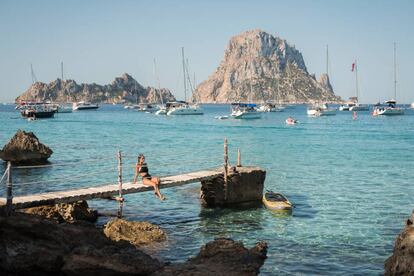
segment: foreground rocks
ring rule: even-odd
[[[123,240],[128,242],[136,246],[144,245],[149,244],[153,242],[160,242],[166,240],[166,234],[156,225],[146,222],[140,222],[128,221],[121,219],[115,219],[107,223],[104,228],[104,234],[112,240],[117,241]]]
[[[412,217],[407,220],[406,225],[402,232],[396,238],[392,256],[387,259],[384,266],[385,270],[385,275],[414,275],[414,227],[413,223],[414,219],[414,210],[412,216]]]
[[[263,242],[258,243],[253,248],[249,249],[245,248],[241,242],[236,242],[230,239],[220,238],[208,243],[202,247],[199,254],[195,257],[189,259],[186,263],[163,267],[165,268],[161,271],[156,273],[156,275],[192,275],[196,276],[209,275],[257,275],[261,266],[263,265],[267,257],[267,244]]]
[[[197,256],[184,263],[166,265],[144,253],[128,242],[121,240],[116,242],[106,237],[100,229],[73,224],[57,224],[48,219],[23,213],[16,213],[10,217],[0,216],[0,267],[1,275],[199,275],[257,275],[266,258],[267,250],[267,243],[260,242],[250,249],[245,248],[242,243],[227,239],[217,239],[204,245]],[[124,223],[119,221],[115,225]]]
[[[264,183],[267,172],[257,167],[238,167],[231,171],[229,173],[227,188],[227,195],[225,195],[225,191],[223,188],[224,184],[224,180],[223,176],[219,176],[213,179],[204,181],[201,182],[201,197],[203,204],[211,207],[220,206],[226,206],[234,204],[253,202],[261,202],[263,193]]]
[[[24,164],[29,165],[42,164],[46,163],[48,158],[52,155],[53,151],[47,146],[41,143],[35,135],[31,132],[27,132],[20,130],[18,130],[12,139],[3,148],[0,152],[0,158],[6,161],[10,161],[16,164]]]
[[[115,242],[105,237],[101,230],[95,228],[69,224],[57,224],[41,217],[18,213],[10,218],[0,217],[0,270],[3,275],[147,275],[153,273],[162,268],[163,264],[126,242]]]
[[[74,203],[64,203],[53,205],[43,206],[24,209],[20,211],[29,214],[42,216],[53,220],[58,223],[68,222],[69,223],[73,223],[81,221],[96,222],[98,215],[97,211],[90,209],[86,201],[79,201]]]

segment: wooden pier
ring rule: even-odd
[[[127,194],[143,192],[153,190],[153,187],[144,186],[141,181],[138,181],[136,185],[130,182],[118,184],[113,184],[101,186],[77,189],[36,194],[25,196],[17,196],[12,198],[13,209],[19,209],[61,203],[69,203],[81,200],[87,200],[99,198],[111,198],[121,196]],[[160,188],[166,188],[194,183],[212,179],[224,173],[218,170],[204,170],[178,175],[165,177],[161,177],[161,181]],[[0,208],[6,207],[7,202],[7,198],[0,198]]]

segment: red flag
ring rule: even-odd
[[[356,62],[352,63],[352,67],[351,71],[353,72],[355,69],[355,63]]]

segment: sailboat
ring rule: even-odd
[[[352,71],[355,71],[355,75],[356,91],[356,97],[352,98],[354,99],[353,105],[349,107],[349,111],[368,111],[369,109],[370,108],[366,105],[363,105],[358,102],[359,100],[359,95],[358,76],[358,70],[357,61],[356,59],[352,65]]]
[[[155,114],[158,115],[167,115],[167,108],[163,101],[162,93],[161,90],[160,81],[157,69],[156,60],[154,57],[154,73],[157,80],[159,95],[161,103],[162,104],[158,105],[158,112],[157,110]]]
[[[183,65],[184,85],[184,90],[185,100],[183,101],[168,102],[166,105],[167,113],[167,115],[200,115],[204,114],[203,109],[197,104],[191,104],[187,102],[187,81],[189,80],[188,71],[186,68],[185,58],[184,51],[184,47],[182,47],[182,61]]]
[[[251,99],[252,91],[252,77],[250,72],[250,79],[249,84],[250,88],[249,99],[249,103],[232,103],[231,106],[231,117],[235,118],[236,119],[257,119],[261,118],[261,112],[259,112],[256,104],[252,103],[252,97]]]
[[[404,109],[396,106],[397,104],[397,100],[396,102],[397,96],[397,86],[396,65],[396,44],[394,41],[394,99],[389,100],[384,103],[388,106],[384,107],[379,106],[374,109],[373,114],[374,116],[381,115],[389,115],[387,116],[394,115],[404,115]]]

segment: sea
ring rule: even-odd
[[[414,207],[414,110],[407,109],[405,116],[385,117],[374,117],[368,112],[359,112],[356,119],[348,112],[338,112],[336,116],[311,118],[306,116],[306,105],[297,105],[282,112],[264,113],[260,120],[215,119],[216,116],[230,115],[229,105],[204,105],[204,116],[162,116],[125,109],[120,105],[103,105],[97,110],[58,114],[52,119],[29,121],[23,119],[13,105],[0,105],[0,145],[6,144],[18,129],[34,132],[41,142],[53,149],[50,166],[42,168],[17,168],[13,170],[14,194],[21,195],[117,183],[117,153],[121,151],[123,167],[123,182],[132,180],[137,155],[144,152],[151,175],[164,176],[223,166],[223,139],[228,138],[230,163],[235,165],[239,148],[242,165],[256,165],[266,170],[265,189],[282,192],[294,205],[292,214],[271,212],[262,206],[227,209],[202,207],[199,199],[200,183],[162,190],[168,200],[161,202],[150,192],[126,195],[123,211],[124,217],[129,220],[148,221],[159,225],[168,234],[168,240],[145,250],[163,261],[180,262],[198,253],[202,245],[219,237],[226,237],[241,241],[249,247],[262,240],[268,243],[268,257],[261,270],[261,275],[377,275],[383,273],[384,261],[391,255],[396,236],[403,228]],[[88,203],[105,215],[99,218],[98,225],[102,226],[117,214],[118,202],[105,200],[93,200]],[[300,122],[296,125],[286,125],[285,120],[290,115]],[[5,197],[5,184],[1,183],[0,194]],[[0,168],[1,176],[6,167],[4,163]]]

